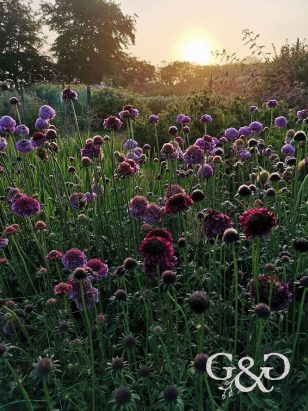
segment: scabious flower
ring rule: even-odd
[[[245,160],[244,161],[249,159],[250,157],[251,159],[251,153],[247,150],[240,150],[238,154],[241,160]]]
[[[239,136],[250,137],[252,134],[252,132],[249,126],[242,126],[241,128],[240,126],[239,132]]]
[[[77,193],[73,193],[70,197],[69,200],[72,208],[76,210],[84,208],[87,204],[87,198],[85,194],[76,192]]]
[[[87,260],[86,256],[81,250],[75,249],[70,249],[62,256],[62,260],[63,266],[67,269],[73,272],[76,268],[83,267],[87,264]]]
[[[149,124],[154,125],[158,124],[159,120],[159,117],[158,116],[153,114],[154,115],[150,115],[149,117],[149,121],[148,119]]]
[[[271,99],[267,101],[266,104],[266,105],[268,109],[272,109],[276,107],[278,103],[277,104],[277,100],[273,99]]]
[[[293,156],[295,153],[295,148],[290,144],[285,144],[281,149],[281,153],[284,155],[289,156]]]
[[[41,147],[46,141],[47,140],[45,134],[39,131],[37,132],[36,132],[32,135],[31,140],[32,146],[36,148],[39,147]]]
[[[145,210],[149,203],[145,196],[138,195],[136,196],[130,200],[129,207],[129,212],[132,217],[136,219],[141,218],[143,217]]]
[[[152,225],[156,223],[161,220],[164,215],[164,208],[159,206],[155,204],[149,203],[146,207],[143,214],[143,219],[144,223],[150,224]]]
[[[289,284],[283,282],[275,275],[259,275],[258,278],[259,298],[259,302],[266,304],[274,311],[279,311],[287,308],[288,304],[292,299],[292,294],[289,287]],[[250,296],[254,299],[256,299],[256,285],[253,278],[250,282]]]
[[[239,137],[239,133],[238,130],[232,127],[233,128],[229,128],[225,130],[225,134],[224,134],[226,138],[230,140],[234,140],[238,138]]]
[[[165,190],[165,194],[166,198],[170,198],[172,196],[176,194],[183,193],[185,193],[185,190],[180,185],[176,184],[171,184],[173,185],[168,185]]]
[[[200,121],[203,124],[211,123],[213,121],[212,116],[208,114],[205,114],[201,116]]]
[[[251,131],[252,132],[256,134],[260,134],[263,130],[263,126],[260,122],[256,121],[254,121],[250,123],[249,127]]]
[[[254,113],[258,112],[258,107],[255,105],[251,105],[249,108],[249,113],[252,114],[256,114]]]
[[[175,214],[177,213],[186,211],[193,203],[193,202],[192,198],[188,195],[184,193],[178,193],[168,198],[165,204],[165,210],[166,214]]]
[[[3,133],[14,133],[16,125],[16,122],[12,117],[8,116],[2,116],[0,119],[0,132]]]
[[[40,107],[39,113],[39,117],[45,120],[50,120],[54,119],[56,115],[56,111],[51,107],[48,105],[44,105]]]
[[[51,251],[50,251],[46,257],[45,256],[46,261],[51,262],[63,261],[62,260],[63,255],[61,251],[57,250],[53,250]]]
[[[231,218],[227,215],[220,212],[216,210],[210,210],[205,214],[204,223],[204,229],[206,237],[210,241],[215,238],[221,238],[226,230],[232,227],[232,222]]]
[[[40,213],[41,209],[41,207],[39,201],[29,196],[22,194],[23,195],[13,197],[11,206],[11,210],[13,213],[22,217],[29,217]]]
[[[18,233],[20,229],[20,226],[17,224],[13,224],[9,226],[7,226],[4,230],[4,235],[7,237],[14,235]]]
[[[28,136],[30,132],[28,127],[25,125],[18,125],[15,130],[15,134],[21,136]]]
[[[276,118],[275,117],[274,124],[276,128],[283,128],[287,127],[288,121],[284,116],[280,116]]]
[[[71,286],[72,284],[72,289],[67,296],[74,301],[79,311],[83,311],[83,297],[84,297],[86,308],[91,309],[95,303],[99,302],[99,293],[98,289],[93,287],[90,278],[86,278],[80,281],[74,279],[72,274],[69,279]]]
[[[205,179],[211,178],[213,176],[214,172],[214,171],[211,165],[207,164],[205,164],[200,166],[197,172],[198,177]]]
[[[23,139],[21,140],[20,140],[15,144],[16,150],[22,153],[28,153],[32,151],[33,150],[33,146],[31,140]]]
[[[49,121],[45,119],[39,118],[38,118],[35,123],[35,129],[38,130],[47,130],[49,127]]]
[[[90,268],[92,271],[91,277],[92,281],[98,281],[107,276],[109,268],[107,267],[109,266],[99,259],[92,259],[88,261],[87,260],[86,266]]]
[[[121,162],[118,167],[117,170],[117,174],[122,177],[131,176],[137,174],[139,174],[138,173],[140,169],[139,165],[133,160],[129,159],[125,159],[127,160]]]
[[[6,139],[4,137],[0,137],[0,152],[2,152],[6,150],[8,144]]]
[[[111,130],[118,130],[122,127],[123,123],[120,119],[114,116],[110,116],[104,120],[103,125],[104,129]]]
[[[54,286],[53,290],[55,295],[66,295],[70,292],[72,291],[72,285],[69,283],[62,282]]]
[[[264,237],[270,234],[271,230],[277,223],[274,213],[265,208],[257,208],[255,209],[249,209],[244,212],[240,217],[240,224],[244,232],[246,239],[248,239],[259,236]]]
[[[216,143],[214,138],[208,135],[206,135],[202,137],[197,139],[195,143],[195,145],[199,147],[206,152],[207,152],[211,153],[215,148],[216,147]]]
[[[62,100],[66,102],[67,101],[73,100],[77,100],[78,98],[78,94],[69,87],[71,86],[69,86],[63,90],[62,93]]]
[[[193,146],[188,147],[184,153],[183,157],[184,161],[188,164],[201,164],[204,160],[204,152],[200,147],[196,145],[191,145]]]

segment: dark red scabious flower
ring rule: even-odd
[[[146,238],[155,237],[161,237],[165,239],[172,244],[174,240],[170,232],[163,228],[154,228],[156,229],[151,229],[151,230],[147,232]]]
[[[69,87],[71,86],[69,86],[63,90],[62,93],[62,100],[64,101],[77,100],[78,96],[78,94]]]
[[[105,277],[108,273],[108,265],[99,259],[92,259],[87,262],[86,266],[92,270],[91,279],[94,281],[98,281]]]
[[[120,119],[115,116],[110,116],[104,120],[103,125],[104,129],[111,130],[118,130],[122,127],[123,123]]]
[[[178,193],[168,198],[165,205],[165,210],[166,214],[175,214],[177,213],[186,211],[193,203],[193,201],[190,196],[184,193]]]
[[[73,286],[69,283],[62,282],[54,286],[54,294],[57,295],[67,295],[70,291],[71,293]]]
[[[14,197],[13,198],[11,206],[11,210],[13,213],[18,215],[22,217],[29,217],[37,214],[41,212],[41,207],[39,201],[29,196],[23,194],[17,197],[18,198]]]
[[[167,187],[166,190],[165,194],[166,198],[170,198],[172,196],[176,194],[183,193],[185,193],[185,191],[181,186],[177,184],[174,184]]]
[[[81,193],[74,193],[70,196],[69,200],[72,207],[72,208],[76,210],[84,208],[87,204],[87,197],[85,194]]]
[[[225,230],[232,227],[232,222],[231,218],[227,215],[220,212],[216,210],[210,210],[205,214],[204,221],[204,228],[205,234],[208,240],[211,240],[218,237],[218,238],[222,238],[223,234],[224,234]]]
[[[83,267],[87,264],[87,260],[86,256],[81,250],[75,249],[70,249],[64,254],[62,258],[62,262],[65,268],[73,272],[76,268]]]
[[[258,208],[256,209],[250,209],[245,211],[240,217],[240,224],[244,232],[246,239],[249,239],[257,236],[264,237],[270,234],[271,230],[277,223],[274,213],[265,208]]]
[[[138,173],[140,168],[138,164],[134,161],[129,159],[125,159],[127,160],[121,162],[118,167],[117,170],[118,175],[122,177],[134,175]]]
[[[289,303],[292,299],[292,292],[290,291],[289,284],[281,281],[278,276],[274,275],[264,275],[260,274],[258,277],[259,293],[259,302],[266,304],[274,311],[282,310],[287,308]],[[250,284],[250,288],[249,292],[251,297],[256,301],[256,287],[253,279],[251,279]]]
[[[5,236],[8,237],[12,235],[14,235],[18,233],[20,229],[20,226],[17,224],[13,224],[5,228],[4,233]]]
[[[132,217],[138,219],[138,218],[142,218],[149,203],[146,197],[139,195],[136,196],[130,200],[129,207],[129,212]]]
[[[84,146],[81,150],[81,156],[83,157],[87,157],[91,159],[97,158],[101,158],[101,149],[100,144],[94,144],[93,140],[92,139],[88,139],[91,141],[86,142]]]
[[[58,250],[54,250],[50,251],[46,257],[45,256],[46,261],[51,262],[61,261],[63,256],[62,252]]]
[[[47,139],[44,133],[39,131],[38,131],[34,133],[31,138],[31,142],[33,147],[41,147],[47,140]]]

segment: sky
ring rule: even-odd
[[[160,64],[164,61],[187,60],[198,63],[214,63],[210,51],[226,49],[228,53],[236,53],[240,59],[250,55],[249,47],[244,45],[242,41],[242,30],[247,28],[260,35],[259,44],[266,46],[267,51],[272,52],[272,43],[279,49],[287,40],[291,43],[295,42],[298,36],[301,39],[308,38],[308,25],[307,21],[308,9],[308,0],[167,0],[119,0],[120,7],[126,15],[138,14],[136,26],[136,43],[128,50],[131,54],[154,64]],[[54,38],[45,28],[45,32],[49,37],[49,43]],[[41,0],[33,0],[33,4],[36,8]]]

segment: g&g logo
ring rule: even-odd
[[[233,379],[233,370],[237,369],[234,367],[223,367],[227,374],[223,377],[219,377],[213,373],[212,366],[214,361],[219,357],[226,357],[231,362],[233,357],[232,354],[218,353],[208,358],[206,369],[209,376],[213,379],[219,381],[225,381],[222,386],[218,388],[224,392],[222,398],[225,399],[227,392],[230,398],[233,394],[233,384],[241,392],[252,392],[257,386],[262,392],[267,393],[271,392],[274,388],[272,385],[268,390],[262,383],[262,378],[273,381],[283,380],[288,374],[290,370],[290,364],[288,358],[281,354],[277,353],[272,353],[264,355],[264,363],[271,357],[275,356],[282,360],[284,368],[282,374],[277,377],[273,377],[269,374],[273,367],[260,367],[261,372],[258,376],[249,370],[254,366],[254,360],[250,357],[244,357],[239,360],[238,365],[239,371]],[[245,386],[241,384],[241,380],[242,376],[248,376],[255,382],[250,386]]]

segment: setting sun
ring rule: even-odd
[[[211,58],[211,51],[209,46],[205,39],[196,37],[190,39],[185,42],[181,52],[181,57],[182,59],[193,63],[205,65],[203,64],[209,64]]]

